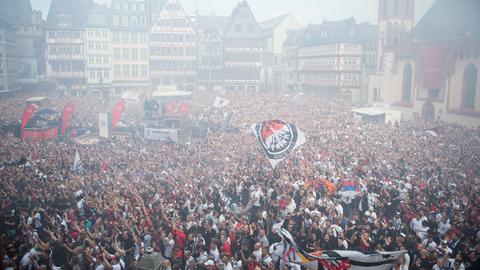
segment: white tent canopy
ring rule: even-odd
[[[401,111],[393,110],[388,109],[383,107],[364,107],[362,108],[352,109],[352,113],[353,112],[358,115],[363,116],[374,118],[384,118],[384,122],[387,123],[391,123],[400,122],[401,120]]]

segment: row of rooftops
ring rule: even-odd
[[[480,0],[437,0],[409,34],[407,40],[411,41],[418,40],[427,41],[457,39],[463,37],[480,37]],[[285,45],[310,46],[335,42],[339,40],[346,42],[362,42],[368,39],[376,38],[377,27],[368,23],[356,23],[353,18],[336,21],[325,21],[321,24],[310,24],[304,28],[290,33]],[[53,27],[57,25],[59,14],[70,14],[71,28],[83,28],[87,25],[89,13],[102,12],[108,12],[107,5],[93,4],[92,0],[52,0],[47,20],[47,26]],[[32,8],[29,0],[0,0],[0,18],[14,26],[28,25],[32,24]],[[198,29],[206,31],[216,31],[223,32],[241,7],[248,4],[244,1],[239,3],[230,16],[217,16],[213,13],[208,16],[198,15],[194,16]],[[280,24],[289,14],[285,14],[258,24],[262,32],[267,34]],[[155,0],[155,9],[159,11],[162,7],[163,0]]]

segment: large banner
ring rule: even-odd
[[[446,49],[441,45],[423,45],[420,49],[418,57],[419,64],[417,67],[417,74],[416,78],[421,80],[421,84],[423,88],[430,89],[442,89],[444,85],[445,79],[445,75],[444,77],[446,67],[445,58]]]
[[[73,115],[74,110],[75,108],[73,103],[69,102],[70,103],[65,104],[64,109],[62,115],[62,124],[61,128],[62,128],[61,132],[62,136],[64,136],[67,129],[69,123]]]
[[[177,142],[178,140],[178,131],[175,129],[163,129],[145,128],[144,138],[148,140],[170,141]]]
[[[280,162],[291,154],[293,150],[304,144],[306,140],[303,132],[298,129],[295,125],[281,120],[270,120],[258,123],[257,123],[252,126],[253,131],[260,145],[267,156],[273,168]]]
[[[121,116],[125,109],[125,101],[121,100],[117,101],[117,102],[112,110],[111,119],[111,126],[112,130],[114,130],[116,126],[116,125],[121,118]]]
[[[38,107],[34,104],[31,104],[27,106],[25,110],[22,118],[21,129],[23,130],[27,124],[29,120],[30,120],[37,108]]]
[[[110,113],[99,113],[99,137],[108,138],[109,138],[110,133],[111,121]]]

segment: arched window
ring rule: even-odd
[[[464,72],[463,82],[462,95],[462,108],[475,110],[475,107],[476,90],[477,82],[477,69],[473,63],[470,63],[465,67]]]
[[[401,97],[402,102],[403,101],[409,102],[411,101],[412,83],[412,69],[410,64],[406,64],[403,70],[402,94]]]

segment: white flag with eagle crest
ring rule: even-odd
[[[257,123],[252,126],[253,131],[260,145],[267,156],[273,168],[280,162],[291,154],[293,150],[304,144],[306,140],[303,132],[294,125],[282,120],[269,120],[267,121]]]

